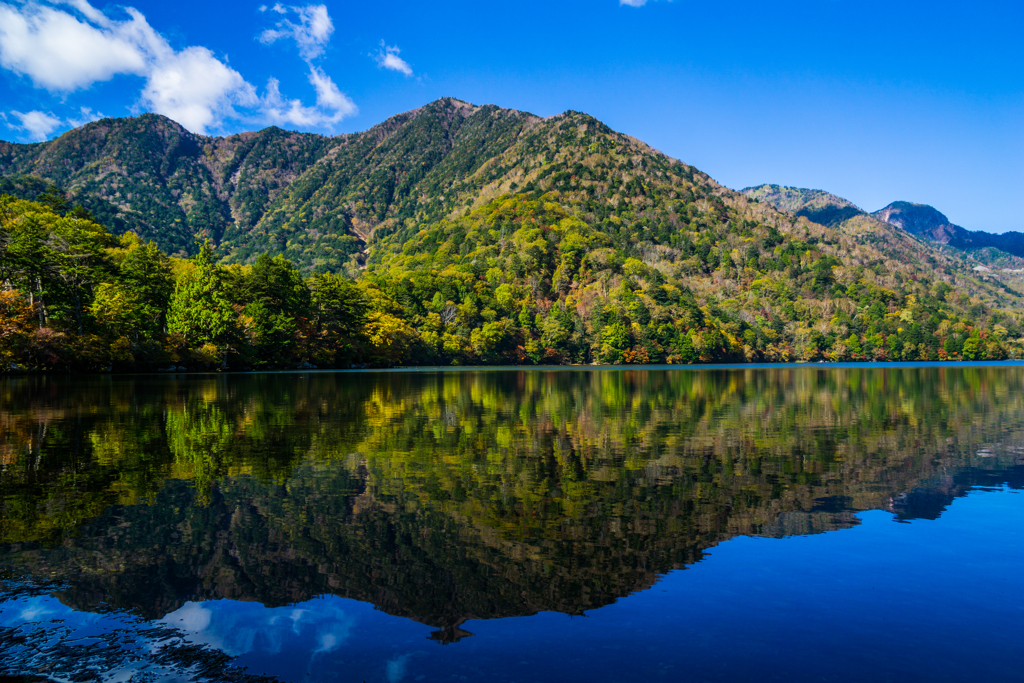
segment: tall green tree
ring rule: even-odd
[[[256,366],[288,364],[295,361],[299,338],[305,336],[308,326],[311,304],[310,290],[300,273],[291,262],[280,256],[272,258],[266,254],[261,254],[253,265],[237,279],[235,296],[244,306],[240,319],[243,331],[250,347],[251,361]]]
[[[229,293],[225,270],[214,262],[214,253],[210,243],[206,240],[202,245],[198,254],[192,261],[193,268],[183,275],[177,283],[170,299],[167,323],[169,332],[181,335],[190,345],[199,346],[208,344],[216,346],[224,359],[229,348],[238,341],[237,317]]]
[[[311,324],[324,360],[333,365],[343,365],[357,361],[366,340],[364,331],[371,305],[367,296],[354,282],[339,274],[323,274],[315,276],[308,281],[311,292]]]

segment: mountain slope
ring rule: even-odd
[[[1023,267],[1024,263],[1010,254],[990,248],[986,251],[968,245],[969,240],[958,238],[951,243],[948,235],[968,232],[959,227],[949,225],[946,217],[931,207],[903,202],[896,202],[880,211],[870,214],[859,209],[850,213],[851,202],[826,192],[773,185],[744,188],[743,193],[791,214],[806,216],[810,220],[834,227],[861,242],[868,242],[898,261],[913,260],[957,274],[958,286],[965,288],[974,295],[991,301],[992,294],[1011,286],[1016,293],[1022,290],[1022,284],[1013,269]],[[1012,268],[1006,271],[991,272],[985,264],[997,264]],[[850,212],[848,217],[840,219],[845,212]],[[996,236],[980,233],[988,237]]]
[[[829,193],[774,187],[761,191],[762,202],[722,186],[705,174],[577,111],[542,119],[522,112],[443,99],[359,133],[333,138],[286,133],[276,129],[223,138],[192,136],[164,118],[143,117],[82,129],[45,145],[3,147],[0,160],[21,173],[35,170],[89,188],[135,213],[153,197],[170,214],[185,216],[156,236],[179,244],[195,226],[217,243],[222,268],[206,256],[198,265],[207,275],[188,286],[226,288],[214,295],[225,322],[223,336],[202,341],[229,354],[234,364],[299,362],[317,356],[302,328],[309,316],[297,310],[271,310],[281,297],[253,299],[240,284],[297,266],[305,274],[327,271],[358,273],[367,301],[365,361],[379,364],[584,363],[981,358],[998,359],[1021,354],[1024,299],[1002,283],[973,270],[974,263],[873,217]],[[288,272],[289,291],[306,297],[320,285]],[[174,300],[179,319],[198,305],[185,295]],[[272,335],[279,335],[281,354],[262,353]],[[284,255],[290,262],[255,261],[263,254]],[[282,325],[261,328],[272,313]]]
[[[290,133],[274,128],[222,138],[213,138],[192,134],[178,124],[162,116],[147,114],[134,118],[100,120],[71,131],[51,142],[28,145],[0,143],[0,174],[7,176],[34,176],[56,184],[89,209],[97,200],[116,207],[124,228],[134,230],[144,238],[154,240],[168,253],[194,253],[196,236],[202,234],[218,242],[229,225],[252,226],[260,218],[267,203],[326,151],[327,139],[311,134]]]
[[[101,120],[66,133],[52,142],[24,145],[0,142],[0,175],[10,178],[31,176],[61,186],[77,204],[115,208],[116,221],[109,210],[99,212],[116,230],[133,230],[171,254],[195,254],[197,236],[212,239],[229,261],[246,261],[265,251],[284,254],[308,267],[337,271],[361,249],[378,224],[387,229],[409,218],[430,219],[453,207],[446,195],[454,183],[506,149],[524,126],[541,120],[530,115],[491,106],[479,107],[445,98],[415,111],[397,116],[363,133],[333,137],[287,132],[274,128],[222,138],[194,135],[167,118],[151,114],[134,118]]]
[[[297,263],[320,270],[338,270],[345,266],[351,256],[363,250],[371,236],[391,233],[409,224],[439,219],[475,190],[463,181],[512,145],[524,129],[541,120],[531,115],[492,106],[479,107],[445,98],[415,111],[396,116],[364,133],[333,139],[328,153],[281,193],[251,231],[238,224],[226,234],[221,249],[229,262],[247,262],[263,251],[281,253]]]
[[[763,185],[740,190],[747,196],[775,207],[781,211],[804,217],[813,222],[830,227],[834,227],[853,217],[867,214],[863,210],[847,200],[822,190],[815,190],[774,185]]]
[[[951,223],[946,216],[931,206],[901,201],[896,201],[871,215],[883,221],[926,239],[966,251],[974,251],[988,249],[996,249],[1016,257],[1024,257],[1024,234],[1017,232],[998,234],[969,230]]]

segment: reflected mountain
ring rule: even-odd
[[[954,498],[976,487],[1024,485],[1024,367],[861,368],[335,373],[71,379],[28,377],[0,382],[0,569],[9,577],[60,582],[59,601],[82,611],[127,610],[157,620],[189,603],[223,598],[280,607],[327,594],[370,602],[381,610],[436,627],[433,639],[447,644],[470,634],[460,627],[467,620],[556,612],[582,614],[649,587],[664,573],[699,562],[707,549],[738,535],[781,537],[847,528],[857,524],[856,511],[884,508],[901,520],[936,518]]]

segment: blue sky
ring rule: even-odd
[[[873,211],[896,199],[932,204],[965,227],[999,232],[1024,229],[1024,2],[876,2],[872,0],[790,0],[718,3],[683,0],[520,0],[516,2],[379,2],[329,1],[319,5],[200,1],[105,3],[101,0],[0,0],[0,138],[22,142],[55,137],[71,126],[99,116],[125,116],[153,110],[170,116],[198,133],[223,134],[273,125],[325,133],[354,132],[442,96],[521,109],[545,116],[571,109],[584,111],[735,188],[766,182],[827,189]]]

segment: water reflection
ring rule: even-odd
[[[347,637],[345,616],[294,614],[288,606],[326,596],[356,599],[435,628],[432,637],[445,644],[470,635],[463,622],[551,611],[578,615],[650,586],[664,573],[699,562],[706,550],[736,535],[782,537],[851,527],[859,510],[888,509],[901,520],[936,518],[955,497],[976,486],[1024,486],[1024,368],[962,367],[944,368],[536,371],[149,377],[76,380],[28,377],[0,382],[0,569],[12,578],[59,581],[58,603],[85,612],[119,610],[175,627],[209,620],[191,633],[220,634],[193,641],[231,655],[250,650],[258,632],[264,650],[280,646],[286,633],[302,633],[329,649]],[[259,601],[259,615],[200,604],[210,600]],[[236,624],[256,625],[272,619],[247,635]]]

